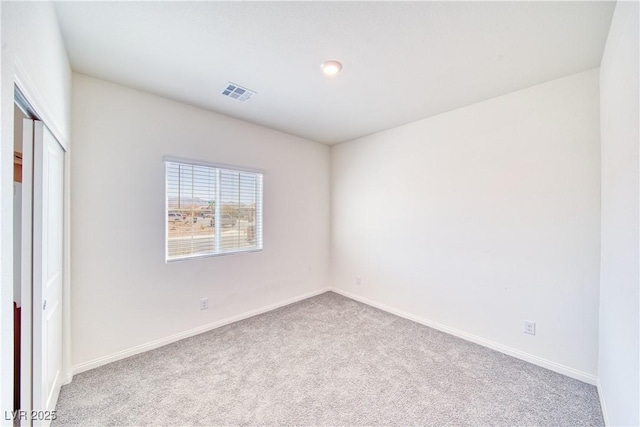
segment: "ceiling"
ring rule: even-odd
[[[55,5],[73,70],[319,142],[333,144],[387,129],[577,72],[599,66],[615,4],[608,2],[178,2],[60,2]],[[244,104],[220,94],[229,80],[258,92]],[[343,71],[333,78],[321,74],[320,63],[331,58],[343,62]]]

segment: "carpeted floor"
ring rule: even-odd
[[[387,313],[332,293],[321,295],[142,354],[77,375],[71,384],[63,387],[59,400],[57,425],[345,425],[538,425],[551,426],[604,425],[595,387]]]

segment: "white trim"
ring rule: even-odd
[[[389,306],[351,293],[340,289],[333,288],[332,291],[349,298],[404,318],[441,331],[463,339],[531,363],[592,385],[597,385],[597,377],[593,375],[566,366],[495,342],[442,324]]]
[[[61,130],[62,129],[56,121],[47,104],[19,60],[16,58],[14,64],[14,84],[17,85],[28,103],[35,111],[39,120],[45,124],[56,138],[66,153],[69,149],[69,142],[67,138]]]
[[[599,378],[597,381],[597,390],[599,398],[602,413],[605,426],[609,426],[610,424],[607,409],[606,403],[600,380]]]
[[[161,339],[134,347],[106,356],[102,357],[77,365],[72,368],[73,375],[99,367],[115,361],[158,348],[171,343],[193,336],[291,304],[330,291],[351,299],[432,328],[500,352],[522,360],[598,387],[598,393],[600,398],[604,420],[608,426],[608,419],[605,405],[598,379],[593,375],[536,356],[447,326],[424,318],[351,293],[337,288],[328,287],[304,294],[276,303],[230,317]]]
[[[196,160],[183,158],[170,156],[163,156],[163,162],[168,163],[175,163],[208,167],[221,169],[228,170],[234,172],[243,172],[260,174],[264,175],[264,171],[259,169],[255,169],[239,166],[226,164],[206,162],[207,161]]]
[[[251,247],[253,248],[243,249],[229,250],[221,252],[203,253],[188,255],[181,256],[173,258],[168,258],[164,261],[167,264],[175,263],[197,259],[206,258],[227,256],[248,253],[253,253],[260,252],[264,249],[260,248],[255,248]]]
[[[331,291],[330,287],[320,289],[310,292],[279,302],[226,318],[176,334],[155,341],[140,345],[106,356],[101,357],[75,366],[72,369],[73,375],[119,360],[164,346],[171,343],[203,333],[232,323],[265,313],[284,306],[318,295]]]
[[[64,240],[64,246],[63,253],[64,259],[63,282],[63,353],[62,357],[63,365],[63,372],[62,385],[70,384],[73,378],[71,364],[71,264],[71,243],[71,204],[70,200],[71,196],[71,187],[70,183],[71,171],[71,151],[69,150],[64,153],[64,166],[65,170],[64,181],[64,216],[63,220]]]
[[[22,206],[21,259],[22,263],[21,268],[21,360],[20,383],[20,409],[30,412],[32,408],[32,290],[33,257],[32,253],[33,239],[33,180],[34,120],[26,118],[23,122],[23,147]],[[28,425],[21,421],[21,425]]]

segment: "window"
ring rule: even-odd
[[[165,162],[166,168],[166,261],[203,256],[208,256],[250,251],[262,250],[262,207],[263,177],[262,173],[239,170],[225,167],[167,159]]]

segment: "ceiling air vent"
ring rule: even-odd
[[[241,102],[245,102],[251,98],[256,92],[238,85],[234,83],[229,82],[226,88],[222,91],[222,95],[235,99]]]

